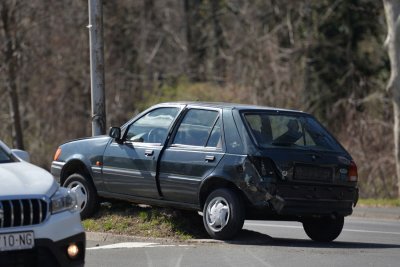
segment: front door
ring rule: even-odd
[[[106,188],[109,192],[134,196],[152,198],[159,198],[156,180],[157,166],[157,162],[171,126],[180,111],[180,107],[160,107],[152,110],[142,116],[127,127],[122,141],[118,142],[114,140],[108,145],[105,151],[103,161],[103,176]]]

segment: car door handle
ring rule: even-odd
[[[155,153],[154,152],[153,150],[145,150],[145,156],[151,156]]]
[[[212,156],[209,155],[205,156],[205,161],[210,162],[214,161],[215,160],[215,156]]]

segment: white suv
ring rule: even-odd
[[[50,173],[25,161],[30,157],[26,152],[19,150],[11,150],[0,140],[0,266],[83,266],[85,254],[85,235],[80,218],[76,194],[65,188],[59,187]]]

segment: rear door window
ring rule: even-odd
[[[264,112],[258,113],[250,113],[244,114],[244,118],[256,143],[263,147],[279,147],[304,148],[321,150],[344,151],[338,143],[313,117],[300,114],[295,114],[291,115],[271,114]]]
[[[178,129],[172,144],[177,145],[182,145],[210,147],[221,147],[221,129],[219,116],[219,112],[212,110],[190,109],[186,114],[181,123]]]

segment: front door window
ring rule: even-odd
[[[134,142],[149,143],[163,144],[168,134],[169,127],[177,115],[179,111],[179,109],[175,107],[168,107],[164,108],[159,108],[155,110],[151,111],[130,125],[126,135],[126,141]]]

